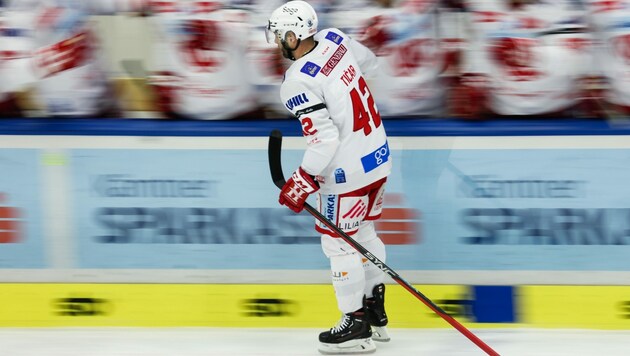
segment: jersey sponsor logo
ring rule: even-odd
[[[339,168],[335,170],[335,182],[338,184],[344,183],[346,182],[346,178],[344,170],[341,168]]]
[[[343,271],[332,271],[332,277],[333,281],[338,282],[349,280],[348,273],[349,272]]]
[[[305,93],[302,93],[298,95],[293,97],[288,100],[287,101],[285,105],[289,110],[292,110],[293,108],[309,102],[309,100],[306,95]]]
[[[309,61],[307,61],[300,71],[312,77],[314,77],[318,74],[321,69],[321,67],[314,63]]]
[[[324,212],[324,214],[328,220],[332,221],[336,221],[337,211],[337,195],[327,195],[325,199],[325,202],[326,206]]]
[[[376,150],[361,158],[361,160],[365,174],[375,169],[384,163],[388,161],[390,153],[387,141],[384,145],[376,149]]]
[[[354,204],[348,212],[342,216],[342,218],[347,219],[353,219],[355,218],[364,216],[367,212],[367,207],[365,203],[361,200],[360,200],[355,204]]]
[[[343,41],[343,37],[335,32],[329,31],[325,38],[333,42],[338,45]]]
[[[331,57],[323,67],[320,72],[326,76],[328,76],[341,60],[347,51],[346,47],[342,45],[340,45],[338,49],[333,53]]]

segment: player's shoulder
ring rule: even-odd
[[[304,88],[310,87],[317,84],[314,81],[316,76],[321,68],[321,66],[308,61],[305,63],[294,63],[286,72],[281,85],[281,95],[283,98],[292,93],[297,91],[304,90]]]
[[[332,43],[336,45],[340,45],[350,37],[339,29],[331,27],[321,30],[314,35],[314,39],[319,42],[326,44],[330,44]]]
[[[295,61],[286,72],[284,82],[289,81],[295,81],[309,83],[317,80],[318,75],[326,63],[339,47],[345,44],[347,46],[349,36],[342,31],[336,28],[328,28],[318,32],[313,38],[319,43],[312,53]]]

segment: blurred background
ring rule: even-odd
[[[296,214],[277,204],[278,193],[268,176],[267,139],[272,128],[284,131],[283,161],[285,174],[299,165],[305,145],[299,124],[280,103],[279,87],[289,63],[264,38],[267,17],[283,1],[0,0],[0,306],[0,327],[97,326],[329,327],[338,317],[327,264],[310,214]],[[630,312],[630,169],[630,0],[557,0],[553,1],[467,0],[311,0],[319,15],[320,29],[336,26],[373,50],[381,63],[378,75],[367,79],[387,128],[394,167],[387,186],[382,219],[375,226],[388,247],[388,265],[457,319],[473,328],[564,328],[629,330]],[[387,299],[392,328],[447,328],[446,324],[403,289],[391,285]],[[547,355],[593,354],[576,348]],[[431,354],[453,355],[448,343]],[[604,337],[591,333],[595,350]],[[11,334],[5,334],[3,348],[11,343]],[[408,345],[418,344],[412,333]]]
[[[263,32],[269,15],[283,0],[179,1],[121,0],[65,1],[4,0],[0,9],[0,112],[3,117],[113,117],[204,120],[265,119],[289,118],[279,100],[279,85],[290,62],[281,57],[274,45],[267,45]],[[538,119],[573,118],[605,119],[627,115],[630,104],[629,64],[630,42],[627,6],[624,1],[596,1],[564,0],[553,1],[499,0],[442,1],[434,0],[312,0],[322,28],[337,27],[372,49],[380,59],[380,72],[369,81],[382,116],[392,118],[463,118],[471,120],[534,118]]]

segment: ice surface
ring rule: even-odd
[[[5,356],[234,356],[302,356],[319,355],[317,350],[319,329],[184,328],[0,328],[0,355]],[[630,331],[569,330],[512,328],[508,329],[481,329],[472,331],[503,356],[555,356],[564,355],[605,356],[630,355]],[[386,343],[377,343],[377,351],[373,355],[388,356],[426,355],[431,356],[486,355],[478,347],[454,329],[391,329],[392,342]]]

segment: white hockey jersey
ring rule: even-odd
[[[574,8],[570,0],[556,1],[543,1],[526,5],[518,10],[509,9],[506,0],[467,0],[466,4],[469,11],[472,36],[468,41],[464,54],[463,73],[485,74],[490,81],[489,98],[490,109],[496,113],[504,115],[531,115],[556,112],[572,106],[578,99],[578,80],[588,74],[589,65],[592,61],[589,43],[590,35],[585,32],[578,33],[580,28],[584,28],[583,17],[584,13]]]
[[[371,5],[360,7],[346,8],[333,14],[333,25],[341,29],[357,40],[375,51],[379,61],[379,70],[374,78],[369,79],[382,116],[426,115],[440,115],[444,106],[445,86],[440,76],[445,67],[445,57],[441,50],[438,28],[437,0],[417,1],[403,1],[397,8],[384,8]]]
[[[17,54],[16,57],[5,59],[0,75],[4,78],[10,77],[9,84],[5,84],[3,90],[16,91],[31,86],[35,88],[35,100],[41,104],[46,114],[65,116],[83,116],[97,114],[112,106],[112,97],[108,91],[107,75],[100,59],[98,40],[92,28],[89,17],[93,14],[114,12],[115,0],[96,0],[87,2],[76,0],[12,0],[7,3],[8,16],[0,40],[2,50]],[[28,52],[28,61],[24,55]]]
[[[623,106],[630,106],[630,0],[588,0],[586,3],[590,22],[595,32],[597,38],[596,49],[596,65],[593,67],[599,69],[593,75],[601,75],[607,79],[609,84],[609,89],[606,93],[606,99],[610,102]]]
[[[253,110],[257,105],[254,86],[250,79],[251,68],[246,56],[249,37],[248,12],[241,10],[221,10],[221,3],[210,1],[151,1],[152,19],[158,34],[154,49],[152,69],[159,73],[168,73],[167,77],[160,74],[160,85],[171,87],[172,101],[171,106],[176,113],[192,118],[203,120],[215,120],[228,119]]]
[[[286,108],[300,120],[307,147],[301,166],[307,173],[317,176],[321,194],[339,194],[356,190],[388,175],[391,170],[391,158],[385,130],[374,98],[365,80],[364,73],[375,71],[377,66],[376,56],[366,47],[357,42],[335,27],[319,31],[314,37],[317,42],[316,47],[309,53],[295,61],[288,70],[281,88],[281,98]]]

